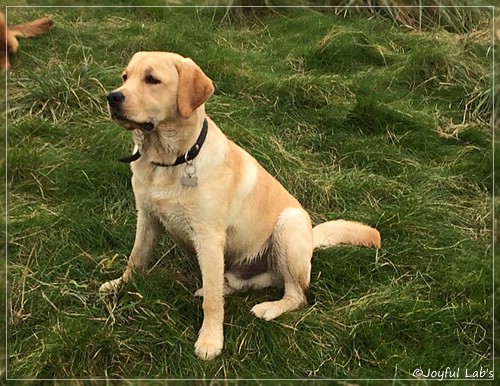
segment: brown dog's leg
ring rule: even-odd
[[[17,36],[27,38],[38,36],[47,33],[49,29],[54,23],[52,19],[48,18],[42,18],[34,21],[29,22],[9,27],[9,30],[13,36]]]
[[[8,52],[14,52],[17,48],[17,41],[14,36],[9,35],[6,24],[4,16],[2,12],[0,12],[0,70],[9,69],[10,65],[8,57]]]
[[[53,21],[49,18],[43,18],[30,22],[17,25],[7,28],[4,16],[2,12],[0,12],[0,70],[2,70],[10,68],[9,54],[16,52],[19,44],[16,36],[28,38],[38,36],[46,33],[53,24]]]

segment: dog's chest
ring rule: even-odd
[[[161,169],[144,174],[134,172],[132,183],[136,200],[138,205],[148,210],[163,223],[166,229],[172,236],[178,242],[190,243],[192,232],[192,214],[196,205],[192,191],[193,187],[182,185],[182,174],[169,170],[165,171]]]

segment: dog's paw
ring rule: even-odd
[[[200,335],[200,336],[195,344],[195,352],[197,356],[201,359],[206,360],[211,360],[217,357],[221,353],[223,346],[223,338],[215,338],[211,336],[207,337]]]
[[[281,307],[279,302],[273,301],[275,302],[265,302],[255,305],[251,310],[252,313],[259,318],[269,321],[276,318],[286,311]]]
[[[228,284],[226,283],[225,282],[223,292],[224,296],[225,296],[233,293],[237,291]],[[199,288],[194,294],[195,297],[204,297],[204,292],[203,288]]]
[[[205,296],[203,294],[203,288],[199,288],[194,294],[195,297],[201,297]]]
[[[48,30],[54,23],[54,21],[52,19],[48,18],[44,18],[40,20],[41,22],[40,24],[46,28]]]
[[[121,278],[117,278],[119,279],[112,280],[104,283],[100,286],[99,291],[102,294],[113,294],[117,292],[123,284],[123,279]]]
[[[9,53],[15,53],[17,50],[19,46],[19,43],[17,39],[13,39],[9,41],[9,43],[8,47]]]

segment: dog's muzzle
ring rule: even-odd
[[[146,131],[150,131],[154,129],[154,123],[150,122],[137,122],[129,119],[123,115],[123,104],[125,100],[125,96],[122,92],[118,91],[114,91],[108,94],[107,98],[111,116],[115,121],[125,128],[130,130],[137,129],[141,129]]]

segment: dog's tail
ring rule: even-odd
[[[9,31],[13,35],[17,37],[21,37],[28,38],[33,37],[47,33],[49,29],[53,24],[53,20],[49,18],[42,18],[33,21],[22,24],[10,26],[8,27]]]
[[[379,231],[367,225],[358,222],[342,220],[334,220],[317,225],[313,229],[313,243],[314,249],[320,249],[329,248],[341,244],[346,244],[356,246],[363,246],[381,248],[381,237]]]

